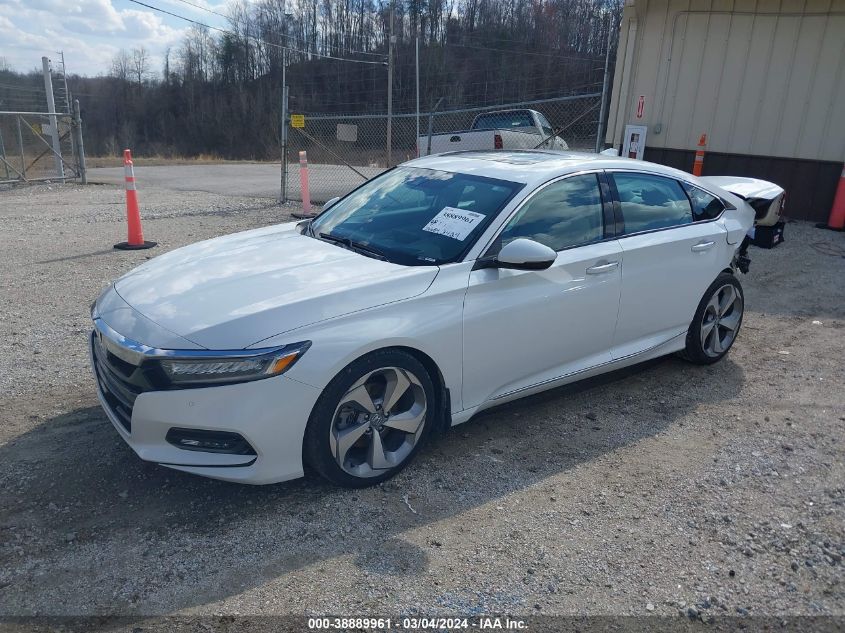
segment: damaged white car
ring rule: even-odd
[[[121,278],[103,292],[94,305],[91,353],[101,403],[118,432],[142,459],[199,475],[246,483],[272,483],[302,476],[304,462],[338,486],[364,486],[383,481],[407,465],[434,430],[463,422],[484,408],[676,351],[694,363],[715,363],[729,351],[742,325],[744,298],[737,271],[748,266],[742,244],[757,215],[779,214],[784,191],[771,183],[740,178],[701,178],[659,165],[606,156],[538,151],[456,152],[413,160],[376,177],[330,206],[313,221],[276,225],[201,242],[157,257]]]

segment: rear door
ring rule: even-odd
[[[618,214],[616,231],[623,255],[621,296],[612,354],[614,359],[623,358],[658,346],[686,332],[691,322],[698,304],[707,288],[730,259],[725,229],[713,219],[700,214],[701,202],[695,202],[696,213],[686,186],[678,180],[654,174],[634,171],[615,171],[608,174],[616,200]]]

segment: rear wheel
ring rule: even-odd
[[[705,293],[699,305],[687,335],[683,356],[692,362],[699,364],[711,364],[717,362],[727,354],[734,342],[741,326],[744,312],[744,297],[741,285],[733,274],[722,272]]]
[[[384,350],[369,354],[352,363],[339,373],[326,388],[314,408],[306,430],[304,448],[305,457],[312,467],[329,481],[344,487],[361,487],[373,485],[392,477],[411,461],[434,425],[435,408],[434,385],[423,365],[411,355],[401,350]]]

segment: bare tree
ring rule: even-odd
[[[132,69],[132,60],[130,54],[124,49],[120,49],[120,51],[113,57],[111,67],[111,75],[114,77],[123,81],[128,81],[130,77]]]
[[[231,158],[267,158],[279,149],[273,142],[279,121],[283,67],[293,111],[359,113],[380,111],[386,102],[386,72],[381,63],[387,52],[389,5],[395,1],[396,59],[393,93],[395,111],[411,111],[415,102],[415,35],[420,34],[420,101],[426,105],[445,95],[448,106],[493,105],[596,90],[601,84],[608,30],[617,28],[625,0],[228,0],[225,33],[194,26],[163,58],[163,68],[153,68],[149,52],[143,48],[119,51],[112,59],[110,77],[68,77],[73,91],[85,95],[87,142],[93,152],[110,153],[112,143],[133,143],[138,150],[180,155],[215,154]],[[2,83],[40,86],[41,76],[1,76]],[[370,62],[365,64],[321,57],[325,55]]]
[[[132,63],[131,65],[133,78],[139,86],[143,84],[144,79],[148,76],[150,72],[149,65],[150,61],[148,52],[143,46],[132,50]]]

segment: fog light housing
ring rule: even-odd
[[[256,455],[255,451],[242,435],[232,432],[204,430],[173,427],[167,431],[166,441],[179,449],[224,454],[249,455]]]

